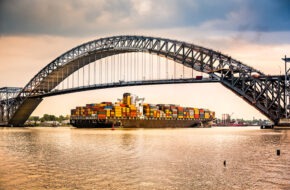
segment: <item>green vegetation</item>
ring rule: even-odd
[[[229,118],[225,119],[216,118],[216,124],[221,126],[225,125],[229,125],[229,126],[233,125],[237,125],[252,126],[259,126],[266,123],[271,123],[271,121],[267,120],[257,119],[253,118],[252,120],[246,120],[242,118],[240,119],[233,119]]]
[[[69,121],[69,116],[65,116],[61,115],[58,117],[54,115],[46,114],[45,113],[42,117],[36,116],[32,116],[27,120],[26,124],[30,126],[35,126],[50,125],[54,126],[57,125],[61,125],[66,124],[68,123],[63,121]]]

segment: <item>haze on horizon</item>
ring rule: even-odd
[[[0,87],[9,86],[24,87],[36,73],[61,54],[74,47],[91,40],[116,35],[141,35],[161,37],[184,41],[219,51],[232,57],[269,75],[284,74],[284,62],[280,59],[286,55],[290,56],[290,0],[279,0],[275,1],[269,0],[222,0],[218,1],[200,0],[162,0],[158,1],[148,0],[65,0],[61,1],[29,0],[1,0],[0,5]],[[218,84],[185,84],[179,85],[142,86],[89,91],[47,98],[39,106],[31,115],[41,115],[45,113],[59,115],[66,115],[70,113],[70,109],[90,103],[105,101],[115,101],[125,92],[130,92],[146,98],[146,102],[155,103],[175,103],[186,106],[192,106],[208,108],[216,111],[218,118],[224,113],[233,114],[234,118],[252,119],[253,118],[266,118],[256,110],[230,91]]]

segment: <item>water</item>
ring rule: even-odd
[[[179,189],[283,189],[290,189],[290,131],[264,130],[253,127],[245,128],[220,128],[198,129],[140,129],[128,130],[56,128],[0,128],[0,190],[41,189]],[[281,149],[281,156],[276,155],[276,149]],[[227,166],[222,165],[226,159]]]

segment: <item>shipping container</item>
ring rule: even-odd
[[[205,109],[200,108],[184,107],[174,104],[152,104],[144,103],[142,104],[138,103],[137,96],[133,95],[129,93],[125,93],[121,102],[117,102],[113,103],[111,102],[91,103],[84,106],[78,106],[74,109],[71,110],[71,116],[90,117],[97,117],[98,119],[117,118],[136,118],[143,117],[147,118],[160,120],[161,119],[172,119],[176,120],[177,119],[181,120],[198,119],[211,119],[215,118],[215,112]]]

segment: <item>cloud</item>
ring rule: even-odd
[[[268,1],[261,0],[258,0],[254,1],[249,1],[248,3],[248,7],[252,9],[256,16],[255,21],[256,25],[252,26],[254,30],[261,31],[289,31],[290,29],[290,1],[288,0],[280,0],[276,1],[266,0]]]
[[[151,0],[88,0],[84,1],[74,0],[50,1],[34,0],[2,0],[0,3],[0,34],[3,35],[43,35],[76,36],[84,36],[107,33],[110,31],[123,31],[141,29],[160,29],[165,28],[188,27],[203,28],[209,30],[256,31],[290,31],[290,26],[289,9],[290,5],[288,0],[271,1],[272,0],[259,0],[255,1],[249,0],[226,0],[222,1],[198,0],[161,0],[157,1]]]

